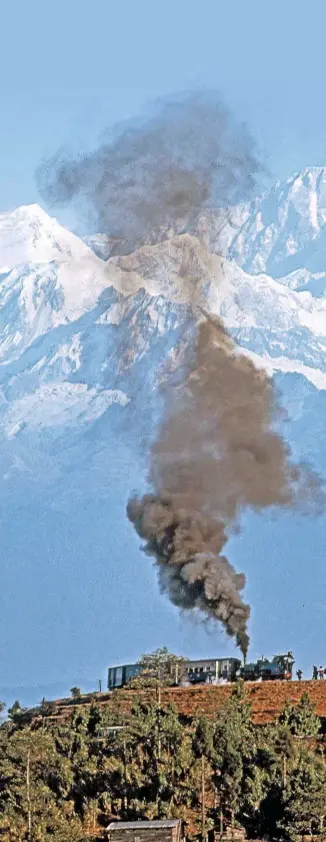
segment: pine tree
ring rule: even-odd
[[[200,833],[205,840],[209,827],[219,828],[221,818],[228,823],[241,822],[250,837],[281,837],[295,840],[305,833],[320,833],[323,827],[326,798],[325,764],[319,754],[315,738],[319,728],[319,721],[307,696],[303,696],[297,706],[288,705],[274,724],[254,728],[244,686],[240,681],[235,687],[229,700],[213,721],[203,714],[185,722],[173,705],[163,704],[155,693],[149,703],[139,700],[128,717],[118,701],[113,710],[103,711],[94,700],[89,708],[81,704],[65,722],[48,717],[46,703],[36,710],[22,710],[19,704],[13,706],[9,719],[0,724],[0,842],[81,842],[89,834],[93,835],[112,818],[129,819],[181,816],[186,822],[189,836]]]
[[[81,696],[81,691],[79,687],[75,686],[73,686],[70,691],[73,698],[76,699],[80,698]]]
[[[52,838],[56,825],[64,823],[66,806],[62,803],[59,810],[53,781],[58,773],[58,759],[56,755],[55,744],[52,736],[28,727],[11,731],[7,727],[1,731],[0,774],[0,839],[27,839],[39,842]]]
[[[92,702],[89,713],[87,725],[87,731],[90,736],[96,736],[99,732],[103,721],[103,717],[99,706],[96,702]]]
[[[317,736],[320,729],[320,721],[315,712],[315,707],[309,697],[308,693],[304,692],[299,702],[296,706],[289,703],[285,705],[284,709],[279,718],[280,724],[284,724],[288,730],[294,735],[300,737]]]
[[[250,808],[258,809],[262,795],[259,777],[255,771],[255,758],[257,750],[256,737],[251,718],[251,713],[243,684],[239,682],[233,690],[231,697],[223,709],[219,713],[215,722],[214,735],[214,748],[215,752],[213,760],[214,770],[214,780],[219,796],[221,819],[222,824],[222,814],[233,826],[236,818],[240,818],[241,811]]]
[[[279,824],[280,829],[292,840],[297,840],[305,834],[322,834],[326,809],[326,771],[324,763],[311,752],[304,748],[300,752],[297,765],[289,777],[283,800],[284,804],[284,815]]]

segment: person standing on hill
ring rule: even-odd
[[[321,681],[324,677],[324,667],[320,666],[319,671],[319,679],[321,679]]]
[[[313,665],[313,672],[312,676],[313,680],[317,680],[318,678],[318,669],[316,665]]]
[[[302,670],[300,669],[298,669],[296,673],[298,680],[301,681],[302,679]]]

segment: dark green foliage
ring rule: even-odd
[[[317,735],[319,723],[308,697],[304,695],[296,707],[287,706],[274,724],[262,728],[253,725],[244,685],[239,682],[222,710],[211,720],[202,713],[186,724],[172,705],[162,706],[156,693],[150,703],[137,702],[127,719],[120,706],[118,693],[115,708],[109,713],[94,700],[88,708],[81,703],[66,723],[56,722],[47,716],[51,708],[45,699],[37,711],[23,711],[18,702],[8,711],[9,719],[0,725],[0,842],[80,842],[100,835],[108,822],[113,819],[161,818],[179,816],[185,820],[188,838],[220,825],[238,824],[246,828],[248,837],[300,840],[304,834],[321,835],[326,811],[326,772],[321,739]]]
[[[243,812],[249,815],[258,808],[262,797],[262,781],[256,766],[256,758],[258,749],[256,732],[251,719],[250,707],[247,702],[243,685],[240,681],[235,687],[230,699],[223,710],[219,714],[216,720],[214,730],[214,743],[215,755],[213,760],[214,776],[215,785],[219,793],[221,808],[228,820],[233,825],[236,818],[240,819]]]
[[[23,711],[23,709],[20,704],[18,700],[16,700],[11,707],[8,708],[8,717],[14,721],[17,720]]]
[[[300,753],[299,760],[288,779],[288,783],[283,795],[284,814],[278,825],[284,834],[291,839],[295,840],[307,834],[322,835],[326,808],[326,765],[310,751],[303,749]]]
[[[96,702],[92,702],[90,709],[87,726],[88,735],[97,736],[100,730],[102,722],[102,717],[100,709]]]
[[[75,686],[73,687],[72,687],[70,691],[73,698],[80,698],[81,694],[81,689]]]
[[[298,705],[294,706],[290,704],[286,705],[280,718],[280,722],[286,725],[288,731],[289,731],[294,735],[303,737],[316,736],[320,729],[320,719],[316,716],[314,706],[307,693],[303,693]]]

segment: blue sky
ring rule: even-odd
[[[1,17],[2,41],[0,57],[0,211],[40,200],[33,175],[42,158],[64,144],[77,148],[92,146],[106,125],[133,117],[158,96],[198,87],[218,89],[238,118],[248,123],[273,181],[309,165],[326,165],[326,132],[324,82],[326,11],[325,2],[289,0],[231,0],[227,3],[216,0],[168,0],[158,4],[150,0],[92,0],[91,4],[76,0],[49,2],[17,0],[3,6]],[[87,675],[95,680],[105,666],[106,655],[118,660],[127,656],[128,647],[142,647],[144,636],[141,617],[133,636],[124,623],[121,640],[107,645],[104,632],[107,622],[114,633],[110,605],[106,619],[106,558],[94,555],[99,592],[83,583],[81,599],[77,598],[78,570],[71,572],[55,527],[48,524],[48,540],[60,567],[62,583],[59,587],[54,569],[44,570],[42,553],[32,541],[26,549],[26,568],[22,577],[19,568],[24,543],[13,523],[4,527],[3,536],[8,541],[5,566],[5,618],[10,617],[13,603],[22,600],[21,619],[4,641],[7,683],[19,683],[20,659],[22,683],[37,683],[38,675],[49,687],[62,673],[65,687]],[[260,596],[253,613],[262,628],[266,619],[266,646],[275,627],[272,596],[279,599],[273,578],[274,531],[260,532],[255,547],[249,534],[243,538],[243,554],[250,575],[257,546],[266,563],[266,581],[261,567],[256,584]],[[157,594],[149,622],[154,646],[164,642],[191,655],[191,624],[184,624]],[[305,558],[310,546],[310,532],[303,529],[298,566],[297,594],[305,585]],[[294,600],[284,620],[288,595],[283,593],[283,627],[292,645],[298,603]],[[302,617],[305,661],[308,665],[314,642],[310,617]],[[53,645],[59,606],[66,606],[57,649]],[[32,597],[28,591],[31,571],[40,576],[40,591]],[[314,533],[319,559],[323,552],[323,529],[317,525]],[[156,588],[154,573],[144,566],[144,584]],[[286,556],[287,550],[280,531],[278,554]],[[34,598],[39,604],[38,625],[33,625]],[[92,553],[92,530],[84,554]],[[204,652],[205,640],[203,632],[196,638]],[[276,630],[275,646],[282,645],[281,633]],[[53,609],[49,607],[48,593],[53,590]],[[215,643],[210,640],[206,650],[213,654]],[[71,601],[61,602],[65,593],[71,593]],[[94,626],[96,609],[101,620]],[[293,523],[293,536],[297,530],[297,520]],[[250,596],[255,600],[255,585]],[[104,524],[107,514],[100,513]]]
[[[2,7],[2,43],[0,59],[0,106],[1,110],[0,165],[0,207],[3,211],[19,204],[39,200],[33,173],[43,156],[67,143],[75,147],[92,145],[105,125],[134,116],[154,97],[198,86],[208,86],[219,90],[239,118],[248,122],[274,179],[287,176],[303,166],[324,164],[326,160],[326,132],[324,116],[324,40],[326,8],[322,0],[263,3],[259,0],[230,0],[226,3],[215,0],[166,0],[161,4],[147,0],[92,0],[91,4],[69,0],[68,4],[60,0],[47,4],[38,0],[16,0]]]

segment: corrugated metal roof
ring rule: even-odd
[[[219,658],[205,658],[191,659],[187,659],[185,660],[183,665],[186,666],[189,664],[206,664],[211,663],[230,662],[241,659],[232,656],[230,657],[225,656],[227,657]]]
[[[119,830],[130,829],[139,829],[146,828],[150,829],[161,828],[170,828],[178,826],[180,823],[180,819],[170,819],[165,820],[142,820],[130,822],[112,822],[108,825],[107,830],[111,831],[115,829]]]

